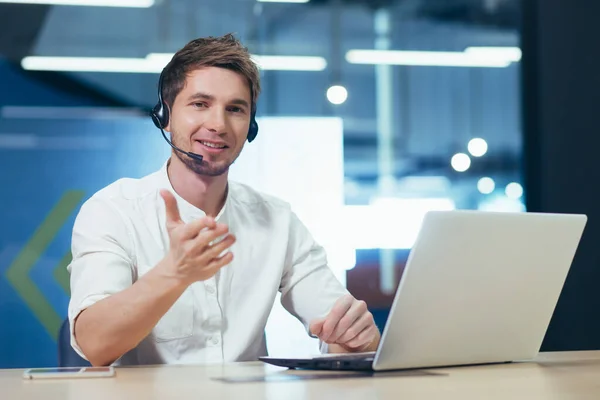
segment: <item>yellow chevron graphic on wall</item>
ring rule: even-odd
[[[8,268],[6,272],[6,278],[53,339],[57,339],[62,320],[40,290],[30,278],[29,274],[31,270],[45,252],[65,223],[83,198],[85,192],[72,190],[65,192],[62,197],[41,223]],[[70,252],[68,252],[54,269],[53,274],[58,284],[68,293],[68,274],[65,268],[70,261]]]

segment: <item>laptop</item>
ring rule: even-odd
[[[326,354],[301,358],[259,357],[264,363],[291,368],[380,371],[500,363],[529,360],[537,356],[587,222],[587,216],[574,214],[518,213],[457,210],[453,211],[433,211],[426,214],[416,241],[410,253],[376,352],[357,354]]]

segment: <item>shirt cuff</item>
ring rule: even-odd
[[[320,341],[320,350],[321,354],[328,354],[329,352],[329,347],[327,343]]]

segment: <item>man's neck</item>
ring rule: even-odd
[[[215,177],[199,175],[188,169],[180,160],[172,156],[167,165],[167,172],[170,182],[176,193],[189,203],[205,212],[205,213],[215,218],[222,208],[226,200],[227,184],[227,173]]]

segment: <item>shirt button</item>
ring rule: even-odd
[[[206,289],[209,294],[214,294],[215,292],[215,288],[212,286],[207,286]]]
[[[212,342],[215,346],[216,345],[219,343],[219,338],[215,336],[215,337],[212,338]]]

